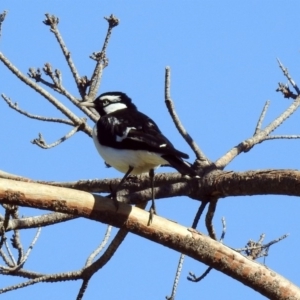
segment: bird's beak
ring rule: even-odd
[[[94,103],[89,101],[83,101],[85,102],[80,102],[79,106],[80,104],[80,106],[91,107],[95,107]]]

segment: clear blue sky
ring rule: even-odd
[[[179,149],[190,154],[192,162],[195,157],[175,129],[164,105],[164,69],[168,64],[173,72],[171,92],[178,113],[185,127],[210,159],[215,160],[238,143],[252,135],[259,115],[266,100],[272,100],[264,125],[279,115],[291,103],[275,91],[278,81],[287,82],[277,65],[276,56],[288,67],[296,82],[300,80],[299,71],[300,54],[299,1],[178,1],[69,1],[15,1],[1,0],[0,11],[9,10],[0,42],[0,50],[25,74],[29,67],[42,67],[47,61],[62,71],[64,85],[78,97],[77,91],[54,37],[42,22],[45,13],[54,14],[60,18],[59,28],[81,75],[90,76],[95,63],[88,56],[101,48],[107,25],[103,17],[113,13],[121,20],[120,25],[114,29],[108,49],[109,67],[105,70],[100,91],[120,90],[131,96],[140,110],[151,116]],[[41,131],[49,144],[70,130],[66,125],[48,124],[28,119],[11,110],[4,102],[0,100],[1,156],[1,170],[37,179],[63,181],[122,176],[116,170],[106,168],[98,155],[91,139],[81,133],[54,149],[43,150],[29,143]],[[290,237],[272,248],[266,261],[267,266],[299,285],[299,199],[294,197],[272,196],[227,198],[220,200],[214,222],[219,234],[222,215],[226,218],[227,226],[225,244],[231,247],[243,247],[249,239],[257,240],[262,232],[268,241],[290,232]],[[166,248],[130,234],[111,261],[91,281],[84,299],[161,299],[170,294],[179,254]],[[106,226],[92,221],[78,220],[53,227],[45,228],[25,267],[32,270],[49,273],[75,270],[83,265],[87,256],[100,242]],[[186,259],[176,299],[264,299],[259,294],[215,270],[200,284],[189,283],[185,278],[190,270],[200,275],[207,267],[190,259]],[[256,169],[279,168],[299,169],[300,140],[267,141],[234,160],[226,169],[236,171]],[[60,116],[59,112],[53,108],[42,98],[16,79],[0,64],[0,92],[8,96],[21,107],[33,113],[49,116]],[[81,282],[68,282],[57,284],[41,284],[6,294],[3,299],[75,299]],[[190,226],[199,203],[183,197],[157,201],[158,212],[162,216]],[[298,111],[276,132],[283,134],[300,134]],[[22,279],[1,277],[1,287],[23,281]],[[27,246],[34,234],[33,230],[21,236]],[[32,211],[25,209],[20,212],[25,215],[32,215]],[[199,229],[206,232],[202,221]]]

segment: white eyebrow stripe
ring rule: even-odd
[[[127,127],[123,135],[124,136],[118,136],[117,134],[116,139],[117,142],[121,142],[126,138],[128,134],[131,129],[137,129],[134,127]]]
[[[105,95],[101,97],[100,98],[101,102],[102,101],[106,99],[107,100],[112,101],[110,102],[115,102],[120,101],[120,96],[114,95]]]
[[[166,144],[162,144],[158,147],[163,148],[161,147],[166,147],[168,145]]]

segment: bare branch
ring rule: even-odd
[[[48,100],[51,104],[52,104],[58,109],[66,116],[76,125],[80,125],[82,126],[81,130],[87,134],[91,136],[91,129],[82,119],[78,117],[71,111],[59,101],[44,89],[28,78],[22,73],[0,52],[0,61],[2,61],[10,71],[14,74],[22,81]]]
[[[13,267],[9,267],[9,268],[1,266],[2,272],[4,272],[9,273],[19,271],[17,270],[21,269],[28,258],[30,254],[30,253],[34,246],[36,242],[37,241],[41,231],[41,227],[39,227],[35,236],[28,249],[25,254],[24,256],[22,252],[22,254],[23,255],[19,256],[18,263]]]
[[[80,271],[76,271],[74,272],[70,272],[55,274],[46,275],[40,276],[34,279],[32,279],[28,281],[14,285],[4,288],[0,289],[0,294],[2,294],[10,291],[15,290],[29,286],[37,283],[44,282],[57,282],[71,280],[76,280],[80,279]]]
[[[85,107],[79,105],[80,101],[76,98],[63,87],[61,78],[62,76],[60,70],[56,69],[53,73],[50,63],[46,63],[43,68],[44,72],[48,76],[52,79],[53,83],[51,83],[47,81],[42,78],[42,74],[39,68],[37,69],[33,68],[29,68],[29,74],[28,72],[29,77],[33,79],[37,82],[39,82],[54,90],[69,99],[71,103],[72,103],[85,113],[89,118],[95,122],[99,119],[99,116],[93,111]]]
[[[7,256],[3,250],[4,249],[0,249],[0,256],[1,256],[3,260],[6,265],[12,268],[13,267],[16,265],[16,262],[13,256],[7,243],[7,241],[4,242],[7,250],[8,256]],[[2,268],[3,270],[3,266],[0,265],[0,275],[1,273]]]
[[[85,265],[86,267],[91,265],[95,257],[100,253],[107,243],[110,237],[111,232],[112,228],[112,226],[108,225],[107,228],[106,232],[104,236],[104,238],[100,245],[95,250],[88,258]]]
[[[82,82],[76,67],[71,57],[71,54],[63,40],[63,39],[59,31],[57,26],[59,22],[59,18],[56,17],[47,13],[46,15],[45,13],[46,19],[42,22],[46,25],[51,27],[50,31],[53,33],[59,44],[72,74],[77,86],[79,92],[83,100],[85,97],[85,90],[82,84]]]
[[[4,21],[8,11],[4,10],[3,13],[0,14],[0,37],[1,39],[2,31],[2,24]]]
[[[179,259],[177,268],[173,285],[172,290],[171,296],[170,297],[166,297],[167,300],[174,300],[176,295],[177,289],[179,283],[179,279],[181,274],[182,269],[185,257],[185,255],[181,253]]]
[[[275,272],[259,264],[244,257],[240,254],[201,233],[200,234],[176,223],[160,217],[156,216],[152,222],[151,226],[147,226],[149,216],[148,212],[142,210],[119,202],[119,210],[116,212],[113,201],[102,197],[84,192],[32,183],[27,183],[10,180],[0,179],[0,200],[7,203],[33,207],[44,209],[76,214],[94,220],[100,221],[118,227],[151,240],[187,255],[212,267],[242,282],[246,285],[252,288],[260,286],[259,292],[267,298],[275,299],[280,299],[284,293],[285,297],[295,297],[295,295],[300,295],[300,289]],[[71,278],[75,280],[80,277],[80,272],[68,272],[64,278]],[[60,280],[59,276],[54,278],[51,275],[45,278],[52,282]],[[46,281],[43,277],[38,281]],[[259,273],[262,276],[255,276]],[[29,283],[30,285],[37,281]],[[243,268],[239,268],[242,264]],[[7,291],[3,289],[2,292]]]
[[[213,222],[214,212],[215,214],[218,199],[217,198],[213,198],[209,204],[208,210],[207,212],[205,221],[206,227],[208,231],[209,235],[212,239],[217,240],[216,234],[213,226]]]
[[[56,118],[52,118],[36,115],[31,114],[19,108],[17,103],[13,103],[8,97],[3,94],[1,94],[1,96],[11,108],[24,115],[30,118],[42,121],[46,121],[51,122],[61,123],[73,126],[74,125],[72,121],[65,119]]]
[[[277,118],[262,130],[258,132],[252,137],[242,142],[238,145],[233,148],[215,162],[215,166],[220,169],[223,169],[227,165],[237,156],[241,153],[249,151],[252,147],[266,140],[269,135],[297,110],[300,105],[300,97],[298,96],[288,108]]]
[[[6,232],[13,230],[20,229],[29,229],[48,226],[75,219],[79,217],[78,216],[70,215],[71,214],[55,213],[50,213],[42,215],[38,216],[32,217],[27,217],[16,219],[10,220],[7,227]],[[3,222],[4,221],[0,222],[0,226],[2,226]]]
[[[174,104],[171,98],[170,93],[170,68],[166,66],[165,73],[165,102],[169,112],[175,125],[177,129],[181,135],[191,148],[200,162],[202,166],[206,166],[210,164],[211,163],[196,143],[188,133],[181,123],[177,114],[175,110]]]
[[[113,28],[117,26],[119,23],[119,19],[117,18],[113,15],[109,16],[111,17],[105,17],[105,18],[108,22],[108,28],[106,36],[101,52],[95,53],[90,57],[94,59],[98,62],[97,63],[90,81],[91,83],[88,95],[89,99],[94,100],[95,98],[100,85],[100,83],[102,76],[102,72],[104,68],[108,65],[108,62],[106,58],[106,51],[111,34]]]
[[[71,131],[61,138],[55,142],[51,144],[47,144],[44,139],[41,133],[39,133],[39,137],[38,138],[31,141],[32,144],[35,144],[44,149],[49,149],[58,145],[65,141],[69,138],[73,136],[79,129],[82,126],[80,125],[76,126],[71,130]]]
[[[190,281],[195,282],[199,282],[205,278],[210,272],[213,268],[212,267],[208,267],[202,275],[198,277],[192,272],[189,272],[189,276],[186,278]],[[222,217],[222,227],[223,227],[221,236],[219,240],[220,243],[223,243],[223,240],[225,236],[226,230],[226,224],[225,219],[226,218]]]
[[[255,129],[254,135],[258,133],[259,131],[260,133],[262,123],[264,119],[268,108],[270,104],[270,101],[266,101],[265,105],[264,106],[258,121]]]
[[[280,68],[282,71],[284,75],[285,76],[286,76],[288,80],[293,87],[299,96],[300,92],[300,91],[297,85],[293,79],[291,77],[289,73],[287,67],[286,69],[277,57],[277,59],[278,63]]]
[[[264,139],[266,140],[281,139],[299,139],[300,137],[300,135],[271,135],[273,136],[269,136]]]

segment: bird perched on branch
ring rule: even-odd
[[[138,111],[137,108],[126,94],[121,92],[108,92],[100,95],[92,102],[81,102],[81,106],[93,107],[101,116],[94,128],[92,136],[96,147],[99,153],[106,163],[125,174],[117,187],[111,195],[116,202],[116,193],[130,173],[134,175],[145,173],[149,173],[151,182],[152,196],[152,204],[150,210],[149,224],[152,222],[153,216],[156,212],[154,200],[154,170],[161,165],[168,165],[174,168],[183,175],[195,176],[196,174],[189,163],[183,160],[189,158],[188,155],[176,149],[172,144],[162,133],[154,121],[144,114]]]

